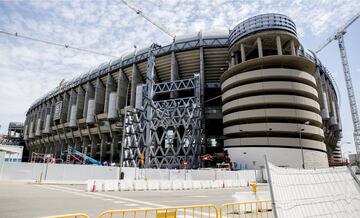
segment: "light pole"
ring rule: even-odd
[[[302,127],[305,125],[309,125],[310,123],[310,121],[306,121],[306,122],[300,125],[299,137],[301,150],[302,162],[302,168],[305,169],[304,156],[302,141],[301,136],[302,131],[304,131],[304,129]]]

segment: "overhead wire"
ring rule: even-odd
[[[38,42],[50,45],[61,47],[65,48],[79,51],[93,54],[98,55],[110,57],[115,58],[120,58],[114,55],[110,54],[108,54],[91,50],[85,48],[81,48],[69,45],[70,44],[63,44],[56,42],[53,41],[36,38],[24,35],[22,35],[17,32],[12,33],[8,31],[1,29],[0,28],[0,33],[6,35],[14,37],[16,37],[29,40]]]

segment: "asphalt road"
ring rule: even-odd
[[[85,192],[85,186],[79,185],[47,185],[31,184],[11,182],[0,182],[0,217],[8,218],[13,217],[39,217],[80,212],[86,213],[92,217],[95,217],[103,211],[113,209],[125,209],[154,208],[189,205],[212,204],[219,206],[224,203],[234,202],[232,196],[235,192],[246,191],[250,191],[250,188],[222,189],[193,190],[173,191],[137,191],[115,192],[99,192],[95,193],[89,192]],[[268,190],[268,186],[259,186],[257,190]]]

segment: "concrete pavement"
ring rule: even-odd
[[[85,186],[81,185],[44,185],[9,182],[0,182],[0,211],[1,217],[37,217],[64,214],[80,212],[86,213],[94,218],[104,210],[118,209],[150,208],[188,205],[213,204],[219,206],[224,203],[228,203],[233,201],[232,195],[236,192],[243,191],[250,191],[250,188],[224,189],[190,190],[176,191],[143,191],[111,192],[101,192],[95,193],[89,192],[85,192]],[[267,186],[260,186],[258,190],[268,190]]]

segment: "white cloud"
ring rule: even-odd
[[[124,53],[132,51],[132,46],[136,44],[138,48],[146,46],[154,42],[165,44],[169,43],[171,39],[141,17],[118,1],[83,1],[79,0],[65,1],[35,1],[0,1],[0,28],[35,37],[109,53],[119,56]],[[177,35],[196,32],[200,30],[207,31],[225,30],[233,27],[244,19],[257,14],[269,12],[277,12],[287,14],[297,23],[299,36],[327,34],[332,32],[360,8],[360,2],[349,0],[318,1],[300,0],[290,2],[286,0],[247,1],[227,0],[193,0],[171,1],[167,0],[157,1],[153,0],[149,1],[134,0],[129,2],[138,7],[155,21]],[[55,87],[62,78],[71,79],[70,77],[84,73],[90,69],[110,60],[109,57],[98,56],[74,51],[1,35],[0,40],[0,106],[0,125],[6,126],[9,121],[21,121],[25,118],[24,114],[32,102],[46,92]]]

